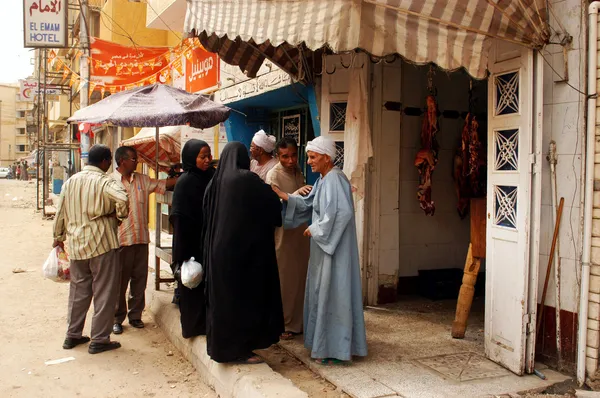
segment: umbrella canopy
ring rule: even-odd
[[[126,127],[157,127],[187,125],[198,128],[210,128],[227,119],[231,110],[224,105],[218,104],[198,94],[192,94],[168,85],[154,84],[123,91],[110,96],[92,105],[76,111],[74,115],[68,119],[69,122],[88,123],[110,123],[117,126]]]
[[[166,170],[173,164],[179,163],[180,159],[181,145],[181,126],[172,126],[168,127],[161,127],[159,130],[159,150],[158,155],[159,169]],[[144,163],[153,166],[156,160],[156,137],[154,128],[142,128],[134,137],[124,140],[119,144],[122,146],[129,146],[135,148],[139,159]]]

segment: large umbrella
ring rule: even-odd
[[[168,85],[154,84],[124,91],[110,96],[90,106],[81,109],[68,119],[68,122],[86,123],[90,124],[107,123],[123,127],[155,127],[155,153],[156,169],[159,170],[159,127],[188,125],[192,127],[204,129],[212,127],[226,120],[229,116],[231,109],[225,106],[214,102],[198,94],[192,94],[185,91]]]
[[[110,123],[117,126],[128,127],[158,127],[184,125],[188,124],[193,127],[205,129],[214,126],[228,118],[230,111],[228,107],[214,102],[198,94],[191,94],[183,90],[167,85],[155,84],[136,88],[114,94],[90,106],[78,110],[68,121],[82,123]]]

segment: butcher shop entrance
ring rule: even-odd
[[[480,258],[485,256],[485,211],[486,181],[488,80],[475,80],[463,71],[447,73],[433,66],[414,66],[404,62],[401,67],[402,106],[400,144],[400,163],[398,204],[399,240],[399,257],[397,299],[395,306],[399,311],[412,311],[417,319],[425,317],[448,326],[443,329],[446,334],[453,321],[472,234],[473,217],[479,217],[483,239],[483,253],[477,253]],[[478,262],[479,272],[472,270],[472,280],[475,284],[467,339],[470,350],[484,351],[485,258]],[[435,165],[432,173],[429,167]]]
[[[533,73],[541,66],[532,50],[497,41],[492,46],[488,64],[489,78],[476,81],[463,70],[448,72],[433,66],[416,66],[400,59],[374,68],[373,110],[381,109],[381,114],[373,117],[374,168],[377,172],[377,183],[371,186],[369,254],[377,258],[377,302],[418,319],[429,313],[450,334],[472,341],[489,358],[518,374],[533,371],[534,333],[525,334],[526,329],[533,330],[536,310],[539,243],[540,174],[530,172],[537,168],[535,153],[541,146],[541,125],[534,117],[541,102],[541,88],[533,86],[540,78]],[[367,298],[373,302],[371,286],[367,275]]]

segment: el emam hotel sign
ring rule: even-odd
[[[41,48],[45,47],[54,48],[68,47],[68,23],[67,19],[68,11],[68,0],[24,0],[24,11],[23,15],[24,29],[24,47],[29,48]]]

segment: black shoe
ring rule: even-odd
[[[118,323],[115,323],[113,326],[113,333],[118,335],[123,333],[123,329],[122,324]]]
[[[80,338],[69,338],[67,337],[64,341],[63,345],[63,349],[71,349],[79,345],[84,344],[90,341],[90,337],[84,336]]]
[[[108,351],[117,349],[121,347],[121,344],[115,341],[111,341],[113,342],[105,343],[99,343],[93,342],[89,345],[88,352],[91,354],[96,354]]]
[[[136,328],[140,328],[140,329],[145,327],[145,326],[142,320],[130,320],[129,323],[132,327]]]

